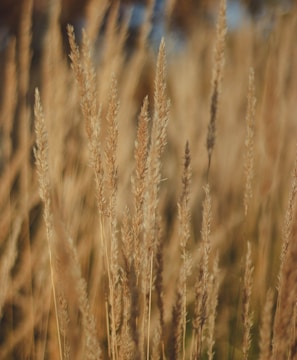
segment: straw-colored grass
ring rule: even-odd
[[[277,17],[270,32],[248,24],[233,32],[226,32],[226,2],[222,0],[218,9],[217,27],[205,24],[193,25],[182,50],[173,53],[166,38],[162,40],[157,54],[149,47],[147,39],[153,2],[148,3],[148,12],[133,52],[126,53],[127,23],[117,25],[117,5],[113,6],[105,23],[105,36],[95,41],[108,4],[104,1],[96,14],[96,0],[88,3],[85,31],[79,37],[72,25],[68,25],[69,54],[64,55],[59,25],[60,3],[52,1],[41,57],[31,66],[31,29],[32,1],[24,1],[20,35],[10,41],[5,50],[0,115],[0,359],[280,359],[295,358],[297,353],[296,324],[297,283],[296,262],[296,208],[297,174],[296,146],[297,50],[295,43],[297,24],[295,11]],[[167,13],[176,15],[173,1]]]

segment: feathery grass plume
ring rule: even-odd
[[[209,284],[208,311],[207,309],[208,314],[207,325],[207,338],[206,340],[207,344],[207,348],[208,360],[212,360],[214,356],[214,350],[213,350],[215,343],[215,324],[217,312],[218,298],[219,288],[220,284],[219,277],[219,258],[218,253],[215,259],[212,271],[210,275]]]
[[[297,355],[297,336],[296,332],[297,326],[297,320],[296,322],[297,316],[297,301],[295,301],[293,315],[293,323],[291,331],[290,344],[290,350],[289,355],[291,359],[296,359]]]
[[[131,318],[132,310],[132,290],[130,286],[134,283],[133,278],[135,274],[133,270],[133,237],[129,221],[130,215],[128,209],[126,209],[123,218],[121,229],[121,235],[122,244],[121,249],[122,251],[124,264],[121,279],[122,277],[123,301],[122,318],[122,323],[119,344],[119,353],[125,358],[137,358],[136,351],[137,353],[137,341],[138,335],[135,328],[136,319]],[[133,328],[133,335],[132,332],[132,326]]]
[[[74,28],[68,24],[67,30],[71,52],[70,54],[71,64],[75,77],[78,88],[80,101],[80,105],[85,125],[86,132],[88,140],[89,156],[90,165],[94,173],[96,203],[99,217],[100,235],[100,241],[98,250],[94,255],[96,259],[94,269],[94,273],[99,273],[101,266],[101,257],[104,258],[106,268],[108,271],[109,257],[109,253],[107,249],[105,222],[106,211],[105,186],[105,175],[100,134],[101,130],[101,109],[97,103],[97,95],[96,76],[92,61],[91,50],[89,40],[85,31],[83,31],[82,47],[81,54],[75,40]],[[99,286],[96,286],[93,297],[96,298]]]
[[[139,359],[139,357],[137,358],[134,357],[135,355],[133,351],[133,342],[131,339],[131,334],[127,328],[127,324],[125,319],[125,321],[122,325],[121,329],[121,333],[117,344],[119,348],[120,358],[127,359]]]
[[[60,330],[58,316],[58,312],[56,292],[54,276],[54,272],[53,235],[54,237],[53,218],[51,204],[51,194],[50,175],[48,165],[48,138],[44,116],[38,89],[36,89],[35,92],[35,107],[34,105],[35,121],[36,144],[34,151],[37,172],[39,184],[39,190],[40,196],[44,204],[44,212],[43,216],[45,221],[49,256],[50,265],[51,281],[53,296],[56,320],[59,349],[60,359],[63,359]]]
[[[68,25],[67,28],[68,37],[71,51],[69,56],[71,60],[71,64],[78,86],[80,98],[80,104],[85,123],[85,126],[88,138],[90,139],[92,135],[92,129],[98,118],[99,112],[97,102],[96,77],[95,72],[92,66],[90,47],[86,33],[83,31],[82,59],[80,53],[79,48],[76,42],[73,25]]]
[[[104,180],[105,178],[104,167],[102,159],[100,140],[100,124],[98,120],[97,122],[93,124],[93,128],[91,136],[89,142],[90,162],[94,172],[96,191],[97,206],[99,214],[101,220],[106,214],[106,199],[104,193]],[[101,110],[98,116],[100,119]],[[102,226],[102,219],[101,224]]]
[[[154,331],[154,335],[152,341],[152,348],[150,360],[161,360],[160,351],[159,345],[161,340],[161,331],[160,327],[157,326],[155,330]],[[165,359],[164,355],[162,358]]]
[[[135,269],[133,238],[131,227],[129,210],[127,209],[125,212],[123,217],[121,234],[122,244],[121,248],[123,255],[124,264],[122,276],[123,290],[123,323],[121,331],[120,350],[123,357],[127,358],[140,359],[139,344],[139,336],[137,326],[137,322],[139,318],[139,308],[138,297],[139,299]]]
[[[185,260],[186,247],[190,238],[190,220],[191,220],[189,204],[190,196],[190,188],[192,175],[191,162],[191,157],[189,144],[187,140],[185,148],[184,163],[182,179],[182,191],[178,205],[178,215],[180,223],[180,234],[181,236],[180,243],[182,255],[182,259]]]
[[[106,205],[107,212],[107,216],[109,223],[109,231],[110,245],[108,257],[106,258],[107,262],[109,277],[109,296],[111,312],[111,336],[113,356],[118,357],[117,352],[117,342],[116,337],[118,325],[121,315],[118,311],[119,309],[117,305],[121,291],[120,290],[119,276],[118,253],[117,223],[116,212],[116,205],[118,181],[117,158],[118,134],[117,116],[119,111],[119,106],[117,84],[115,77],[113,75],[111,82],[108,103],[108,109],[106,117],[108,129],[104,152],[105,156],[106,180],[106,188],[109,200]]]
[[[108,109],[106,117],[108,129],[107,130],[106,144],[104,149],[106,164],[106,186],[109,193],[109,203],[107,203],[107,212],[112,221],[115,221],[116,217],[116,202],[118,175],[117,165],[116,162],[117,158],[118,136],[118,129],[117,118],[119,110],[119,102],[118,97],[117,82],[115,76],[112,76],[110,87],[110,90],[108,102]],[[113,232],[115,230],[116,222],[112,228]]]
[[[245,267],[244,282],[242,298],[242,312],[243,334],[243,340],[242,349],[243,359],[248,359],[248,355],[250,347],[251,341],[251,330],[253,323],[252,317],[252,313],[250,309],[251,305],[251,299],[253,280],[253,273],[254,267],[253,269],[252,261],[251,246],[249,242],[247,244],[247,250]]]
[[[12,150],[11,134],[13,129],[14,117],[16,102],[17,97],[16,96],[17,91],[16,76],[16,40],[12,39],[9,43],[6,56],[6,60],[4,84],[5,91],[3,95],[1,110],[0,115],[0,120],[3,133],[1,137],[1,142],[2,142],[0,151],[4,151],[2,157],[3,157],[4,167],[6,167],[7,163],[11,156]],[[1,157],[0,159],[0,174],[1,172]]]
[[[21,225],[22,223],[21,218],[17,217],[14,221],[12,232],[12,234],[10,235],[3,254],[2,255],[0,266],[0,281],[1,285],[0,298],[0,321],[3,315],[2,311],[6,298],[7,293],[9,288],[11,284],[10,272],[14,265],[16,260],[18,250],[17,249],[17,242],[21,229]]]
[[[295,260],[297,255],[297,248],[295,238],[297,233],[296,214],[297,173],[297,159],[296,157],[293,173],[293,177],[285,218],[283,230],[283,242],[282,246],[280,270],[279,270],[277,306],[274,319],[272,346],[273,344],[272,355],[272,359],[284,359],[289,350],[290,333],[292,328],[293,315],[297,294],[297,272],[295,264]]]
[[[207,284],[207,280],[209,275],[209,257],[211,250],[210,236],[211,232],[212,211],[211,204],[211,203],[210,187],[208,183],[204,188],[205,193],[205,197],[203,205],[203,215],[201,235],[202,235],[202,240],[203,256],[202,261],[203,271],[205,279],[205,284]]]
[[[80,105],[84,120],[86,132],[88,139],[88,144],[90,156],[90,164],[94,172],[96,192],[97,206],[99,213],[99,218],[100,222],[102,249],[104,249],[104,231],[103,218],[106,214],[105,206],[104,185],[104,166],[102,158],[102,153],[100,141],[100,131],[101,109],[99,109],[97,102],[96,75],[92,65],[90,45],[86,34],[83,30],[82,53],[82,58],[75,39],[74,28],[68,24],[67,29],[68,37],[71,51],[69,56],[71,60],[71,66],[73,70],[78,87],[80,100]]]
[[[115,210],[116,206],[117,182],[116,154],[118,133],[116,119],[118,112],[118,105],[116,81],[113,77],[110,90],[107,116],[108,130],[105,153],[106,165],[106,177],[105,175],[99,138],[100,132],[100,112],[97,105],[97,93],[95,79],[95,73],[91,63],[91,58],[87,36],[85,32],[83,34],[83,43],[82,52],[83,58],[81,61],[79,50],[76,44],[73,27],[68,26],[68,33],[71,52],[70,57],[72,62],[72,66],[78,84],[81,101],[81,107],[85,123],[86,130],[89,141],[89,146],[92,166],[95,174],[97,204],[99,212],[100,229],[102,246],[108,278],[108,285],[109,293],[108,297],[109,309],[105,316],[110,317],[108,335],[110,331],[110,346],[109,351],[114,360],[117,356],[117,342],[116,338],[117,322],[120,314],[116,315],[118,295],[116,289],[119,284],[117,259],[118,255],[118,249],[116,233],[116,217]],[[109,224],[109,228],[111,243],[107,244],[107,237],[104,220],[106,216],[110,219]],[[109,193],[109,202],[105,203],[104,190],[104,183],[106,180],[106,187]]]
[[[143,326],[147,328],[147,359],[149,356],[150,310],[151,310],[151,302],[153,279],[153,267],[158,241],[158,218],[159,190],[161,179],[161,158],[166,142],[166,130],[168,121],[169,107],[169,102],[166,93],[166,62],[165,43],[163,39],[160,45],[157,63],[155,80],[154,101],[154,113],[151,134],[151,138],[148,155],[147,175],[144,205],[144,243],[142,250],[141,258],[144,259],[143,264],[143,281],[144,301],[146,310],[143,320]]]
[[[71,61],[71,67],[73,71],[78,85],[79,93],[81,101],[81,106],[83,115],[87,114],[86,104],[83,103],[83,100],[86,101],[85,96],[86,98],[86,92],[85,88],[86,86],[84,76],[84,72],[81,59],[79,48],[77,44],[74,31],[74,27],[68,23],[67,27],[67,31],[68,39],[70,47],[70,52],[69,57]],[[86,125],[87,134],[90,136],[91,132],[91,127],[88,121]]]
[[[143,212],[145,192],[145,184],[147,172],[147,159],[148,155],[149,133],[148,127],[150,119],[148,111],[149,102],[147,97],[145,97],[139,116],[134,156],[135,160],[135,174],[132,178],[132,183],[134,199],[134,213],[132,226],[133,232],[135,269],[138,273],[138,276],[141,268],[141,260],[142,262],[140,251],[141,242],[140,236],[143,229],[143,220],[144,216]]]
[[[101,110],[98,106],[97,101],[96,76],[94,69],[92,65],[90,45],[86,33],[83,31],[82,54],[82,60],[81,58],[79,50],[75,40],[74,28],[68,24],[67,29],[71,52],[70,54],[71,64],[78,86],[80,97],[80,104],[85,124],[86,131],[89,142],[88,141],[91,162],[91,166],[94,170],[96,189],[97,204],[99,212],[100,218],[105,215],[104,177],[104,170],[100,142],[100,128]]]
[[[165,307],[164,300],[164,281],[163,277],[164,263],[163,254],[164,248],[162,240],[162,235],[160,234],[158,236],[160,240],[157,245],[155,260],[155,286],[156,298],[157,307],[159,311],[159,323],[158,328],[160,328],[161,333],[159,339],[160,340],[159,345],[159,351],[164,353],[165,333],[165,328],[164,311]],[[155,342],[155,348],[157,345]],[[160,229],[159,232],[160,233]]]
[[[137,281],[137,277],[136,273],[135,266],[133,265],[130,271],[130,277],[129,275],[130,282],[129,287],[130,285],[131,302],[131,306],[130,311],[131,309],[130,320],[130,325],[132,338],[135,344],[135,353],[134,358],[136,359],[141,358],[141,353],[139,339],[139,320],[140,316],[139,295],[139,289]]]
[[[270,360],[271,358],[271,343],[272,327],[273,321],[272,321],[274,300],[273,297],[273,292],[270,288],[267,293],[266,299],[263,310],[262,315],[260,331],[260,336],[259,347],[260,349],[259,360]]]
[[[216,123],[219,100],[221,89],[222,78],[223,74],[225,45],[225,39],[227,31],[226,14],[226,0],[220,0],[220,7],[217,24],[216,33],[216,40],[214,54],[214,59],[212,81],[212,89],[210,107],[210,118],[208,126],[207,141],[206,145],[208,153],[208,175],[209,173],[210,167],[213,150],[215,145],[216,131]]]
[[[169,338],[168,343],[168,359],[176,360],[180,358],[181,351],[182,347],[183,335],[183,316],[184,318],[183,309],[183,294],[179,283],[177,291],[175,302],[172,311],[172,321],[171,325]]]
[[[108,109],[106,117],[108,129],[107,130],[106,142],[104,152],[105,158],[106,180],[106,190],[108,193],[109,200],[106,205],[106,213],[110,220],[111,242],[111,258],[113,261],[111,264],[111,270],[113,271],[114,281],[117,276],[117,263],[118,249],[116,235],[117,230],[116,211],[116,206],[118,182],[117,154],[118,140],[118,129],[117,118],[119,111],[119,102],[118,97],[117,82],[114,76],[112,76],[110,87],[110,90],[108,102]]]
[[[197,359],[201,356],[203,343],[204,332],[208,316],[209,290],[210,289],[209,284],[210,275],[209,270],[209,257],[211,249],[210,238],[210,232],[212,215],[210,189],[209,184],[204,187],[205,197],[203,204],[203,214],[201,235],[202,237],[202,243],[199,251],[201,254],[201,258],[195,283],[195,292],[194,315],[193,323],[192,346],[191,359]]]
[[[63,255],[64,264],[70,273],[72,278],[75,290],[75,294],[82,317],[82,330],[84,337],[84,358],[91,360],[98,360],[102,358],[101,350],[98,342],[96,326],[95,320],[90,308],[87,293],[87,286],[86,282],[82,276],[77,252],[72,240],[65,231],[61,218],[58,216],[59,212],[58,206],[55,206],[55,212],[53,217],[55,230],[60,241],[56,246],[60,248],[56,251],[60,251]]]
[[[70,322],[68,310],[68,305],[64,295],[63,292],[59,291],[58,300],[58,312],[62,342],[63,352],[63,360],[69,360],[71,355],[71,350],[68,338],[67,337],[67,333],[69,322]]]
[[[288,203],[285,215],[284,222],[282,230],[282,247],[280,259],[281,261],[279,275],[279,288],[282,280],[283,269],[284,263],[286,261],[286,257],[288,249],[292,234],[292,227],[295,220],[293,216],[294,214],[294,210],[296,198],[297,190],[297,156],[296,156],[293,173],[293,177],[289,196]]]
[[[133,235],[131,227],[130,218],[130,213],[129,208],[126,208],[125,213],[124,211],[121,229],[121,240],[122,244],[121,249],[123,255],[124,263],[124,269],[125,267],[127,273],[129,272],[133,264],[134,260],[134,252]]]
[[[177,301],[174,307],[173,315],[179,313],[179,316],[174,321],[180,320],[174,325],[174,342],[176,347],[176,351],[173,358],[179,358],[181,351],[182,353],[181,358],[185,360],[186,352],[185,346],[186,336],[186,319],[187,313],[186,309],[187,301],[187,293],[186,282],[191,270],[191,259],[187,250],[187,246],[190,238],[190,222],[191,220],[189,204],[189,197],[192,171],[191,170],[191,157],[188,140],[185,147],[184,162],[182,180],[182,190],[179,202],[178,203],[179,235],[180,241],[180,247],[182,262],[180,270],[177,292]]]
[[[93,51],[94,51],[92,43],[91,43],[86,31],[83,28],[82,33],[81,58],[84,77],[84,82],[86,101],[88,101],[88,105],[91,107],[88,110],[88,116],[91,127],[97,119],[98,115],[98,107],[97,100],[98,96],[97,93],[97,89],[96,74],[93,62]]]
[[[122,276],[123,278],[122,283],[123,281],[123,323],[121,331],[120,347],[120,351],[121,357],[126,353],[131,355],[126,358],[132,358],[136,360],[141,359],[141,353],[139,345],[139,330],[138,325],[140,313],[139,302],[139,291],[138,287],[136,274],[133,257],[132,258],[130,253],[131,261],[130,265],[128,265],[129,261],[125,257],[125,271]],[[123,232],[124,232],[123,236],[127,236],[132,238],[131,233],[127,234],[129,231],[127,227],[128,223],[126,218]]]
[[[67,119],[67,113],[72,95],[68,90],[70,85],[70,74],[68,70],[68,65],[65,60],[63,52],[63,42],[60,23],[61,11],[62,4],[60,0],[53,0],[48,5],[48,28],[43,40],[43,51],[41,55],[41,68],[42,100],[45,117],[52,120],[48,123],[49,145],[51,152],[50,161],[49,165],[55,175],[52,177],[53,187],[59,192],[61,178],[65,170],[70,164],[70,162],[65,163],[62,155],[67,148],[67,144],[66,137],[70,127],[71,126]]]
[[[252,197],[252,183],[254,172],[254,143],[255,121],[255,107],[256,103],[255,92],[255,84],[254,71],[251,67],[249,74],[248,104],[247,106],[246,121],[246,127],[245,150],[245,157],[244,161],[245,177],[244,203],[244,210],[245,216],[247,216],[249,204],[249,201]]]

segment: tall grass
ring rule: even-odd
[[[157,56],[148,45],[149,11],[133,53],[126,54],[127,25],[116,25],[116,6],[112,10],[99,46],[95,36],[108,5],[104,3],[97,17],[92,2],[87,12],[86,28],[79,38],[72,25],[68,25],[69,56],[64,56],[59,26],[59,1],[52,3],[40,62],[31,66],[31,25],[32,1],[25,2],[20,36],[11,40],[5,51],[4,84],[0,115],[0,280],[0,359],[283,359],[296,357],[296,177],[296,141],[297,49],[295,45],[296,12],[278,17],[271,32],[265,34],[260,27],[248,25],[232,33],[226,32],[226,3],[221,0],[217,28],[202,24],[193,29],[182,51],[171,54],[170,44],[162,39]]]

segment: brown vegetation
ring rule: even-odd
[[[69,60],[63,54],[59,19],[59,2],[53,2],[38,71],[31,69],[31,26],[32,2],[28,1],[20,23],[22,36],[11,40],[6,48],[0,118],[0,359],[278,359],[295,358],[297,353],[296,326],[297,275],[296,270],[296,208],[297,176],[296,143],[297,49],[295,43],[297,16],[294,12],[278,19],[270,34],[248,25],[233,33],[226,33],[225,4],[222,0],[217,29],[201,26],[190,34],[182,52],[169,56],[166,52],[166,40],[161,41],[157,57],[146,43],[148,23],[144,23],[136,51],[127,58],[125,54],[125,24],[118,32],[115,19],[110,15],[100,47],[100,56],[96,53],[94,35],[103,20],[102,13],[87,12],[86,28],[79,45],[72,26],[68,25]],[[28,96],[37,82],[33,100]]]

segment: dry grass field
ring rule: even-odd
[[[265,33],[260,24],[248,24],[233,32],[227,32],[225,1],[221,0],[217,26],[198,23],[189,34],[182,51],[174,52],[164,39],[157,54],[148,46],[149,14],[140,31],[135,49],[127,55],[125,41],[127,36],[125,23],[117,25],[115,8],[111,12],[105,27],[105,36],[95,42],[106,7],[102,1],[101,11],[95,11],[96,0],[87,7],[85,29],[79,42],[71,25],[67,26],[69,55],[64,53],[59,23],[59,2],[53,0],[40,58],[31,65],[31,25],[32,1],[24,1],[18,37],[9,41],[2,57],[3,61],[0,121],[0,359],[262,359],[297,359],[297,147],[297,48],[296,44],[297,12],[276,16],[273,28]]]

